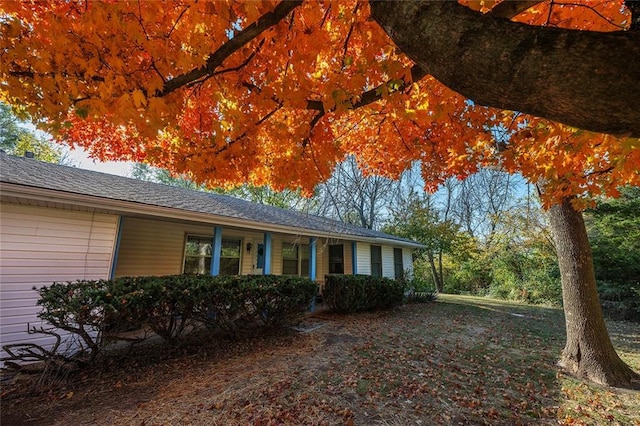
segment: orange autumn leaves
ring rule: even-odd
[[[268,184],[277,189],[294,186],[310,192],[316,183],[330,176],[334,163],[353,153],[365,171],[394,177],[420,159],[425,182],[431,190],[449,176],[464,177],[481,166],[503,167],[533,180],[546,179],[549,198],[592,192],[614,192],[617,184],[638,183],[638,141],[585,133],[522,115],[476,106],[429,77],[411,82],[411,64],[369,17],[369,3],[352,1],[304,2],[228,55],[216,69],[165,94],[159,95],[174,78],[206,66],[208,56],[224,48],[252,24],[266,19],[281,3],[274,1],[226,1],[206,2],[181,1],[165,2],[28,2],[0,1],[2,42],[0,99],[20,107],[68,144],[82,146],[99,158],[145,161],[209,185]],[[590,7],[543,3],[514,18],[519,21],[609,31],[623,27],[627,18],[620,1]],[[360,105],[366,91],[373,91],[379,100]],[[496,143],[496,128],[509,134],[508,142]],[[470,7],[489,9],[495,2],[468,2]]]

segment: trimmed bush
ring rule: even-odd
[[[167,341],[175,341],[190,325],[196,327],[203,323],[209,328],[235,333],[247,327],[280,325],[294,320],[306,311],[317,292],[317,283],[305,278],[278,276],[231,276],[215,277],[200,275],[176,275],[159,277],[126,277],[113,280],[84,281],[57,283],[37,290],[40,296],[38,303],[42,308],[39,317],[57,327],[80,337],[84,347],[95,357],[103,347],[103,336],[146,326]]]
[[[342,313],[349,313],[369,310],[386,309],[403,303],[404,288],[403,283],[398,281],[387,278],[377,278],[366,275],[327,275],[325,279],[325,283],[323,291],[323,298],[330,310]]]

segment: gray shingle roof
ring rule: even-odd
[[[68,193],[99,197],[103,199],[131,202],[141,205],[155,206],[256,222],[289,227],[293,229],[310,230],[329,235],[343,234],[347,236],[393,240],[416,245],[414,241],[322,217],[255,203],[232,197],[171,186],[71,167],[42,162],[34,159],[11,156],[0,152],[0,182],[8,183]]]

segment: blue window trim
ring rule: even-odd
[[[220,226],[216,226],[214,229],[213,241],[212,252],[212,257],[210,271],[211,276],[218,276],[220,272],[220,264],[222,244],[222,234],[223,228]]]
[[[267,275],[271,274],[271,260],[272,240],[272,236],[270,232],[264,232],[264,262],[263,275]]]
[[[118,258],[121,241],[123,225],[124,223],[124,216],[120,215],[118,221],[117,229],[116,234],[116,241],[112,260],[111,264],[110,279],[114,279],[115,277]]]
[[[317,237],[311,237],[309,241],[309,263],[310,261],[309,270],[309,276],[311,280],[315,281],[317,272]]]
[[[357,262],[357,244],[354,240],[352,243],[352,270],[354,276],[358,273]]]

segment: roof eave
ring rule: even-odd
[[[273,224],[246,219],[236,218],[208,213],[203,213],[136,202],[75,193],[30,186],[5,182],[0,182],[0,191],[3,195],[18,198],[43,201],[111,211],[115,214],[134,214],[220,225],[249,230],[256,230],[294,235],[304,235],[312,237],[330,238],[391,245],[415,249],[426,247],[419,243],[397,240],[390,238],[369,237],[337,232],[333,233],[299,227],[295,227]]]

